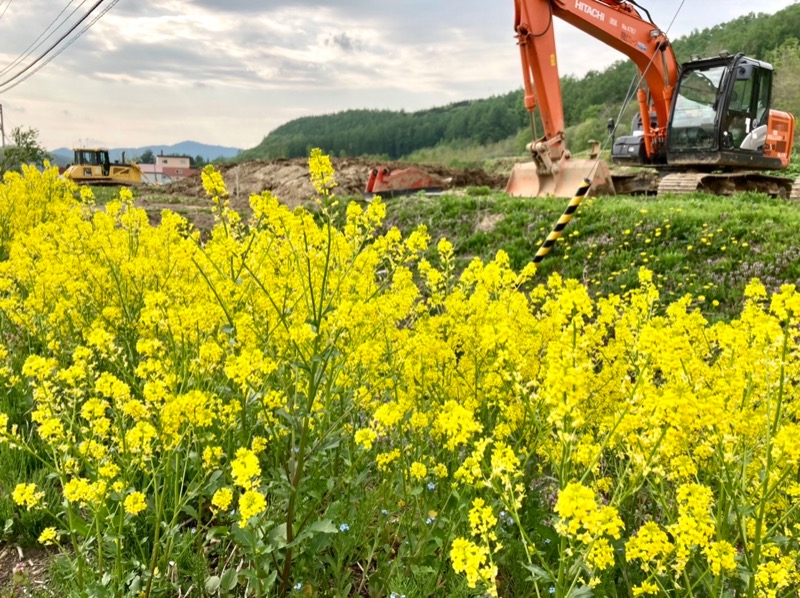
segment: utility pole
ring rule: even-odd
[[[4,127],[4,120],[3,115],[2,104],[0,104],[0,135],[2,138],[2,147],[5,148],[6,146],[6,139]]]

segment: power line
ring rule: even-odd
[[[8,2],[3,10],[2,14],[0,14],[0,19],[2,19],[6,13],[11,4],[13,0],[8,0]]]
[[[45,37],[45,33],[53,27],[53,26],[72,4],[74,0],[70,0],[58,14],[29,46],[15,59],[0,71],[0,76],[4,75],[17,65],[27,58],[36,50],[48,39],[54,35],[58,29],[72,17],[75,13],[88,0],[84,0],[57,26]]]
[[[120,0],[114,0],[97,16],[92,20],[61,48],[51,56],[47,56],[52,51],[81,25],[100,5],[105,0],[98,0],[75,24],[43,53],[31,63],[16,74],[4,81],[0,82],[0,91],[8,91],[21,83],[40,70],[73,43],[81,36],[116,4]],[[35,66],[41,62],[43,63],[37,68],[23,77],[22,76]],[[48,59],[42,62],[46,58]]]

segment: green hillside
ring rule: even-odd
[[[312,147],[319,147],[329,154],[345,156],[379,156],[391,159],[414,158],[414,153],[427,148],[444,147],[453,150],[434,154],[438,161],[452,161],[468,146],[485,146],[505,141],[504,147],[515,153],[520,152],[530,137],[528,116],[524,108],[521,89],[506,94],[483,99],[460,102],[416,112],[380,110],[348,110],[334,114],[305,117],[293,120],[273,130],[259,145],[240,154],[238,160],[306,156]],[[773,62],[777,70],[775,105],[785,110],[800,113],[800,87],[794,80],[800,64],[800,48],[797,40],[800,30],[800,4],[794,4],[774,14],[752,14],[676,39],[673,44],[678,60],[685,61],[693,55],[709,56],[724,50],[739,52]],[[608,118],[617,116],[636,71],[632,61],[621,60],[602,71],[591,71],[581,78],[566,76],[561,79],[570,146],[579,151],[590,139],[604,136]],[[624,132],[635,107],[631,105],[623,116],[620,134]],[[422,152],[430,160],[431,152]]]

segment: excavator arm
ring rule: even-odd
[[[640,88],[637,95],[642,119],[645,149],[648,161],[661,161],[665,149],[671,99],[679,74],[679,66],[667,37],[649,18],[645,19],[632,2],[624,0],[515,0],[515,29],[521,56],[526,108],[531,114],[538,106],[544,128],[544,136],[529,145],[534,161],[533,166],[521,165],[509,183],[509,193],[523,195],[568,195],[567,188],[578,186],[573,183],[583,177],[577,176],[583,168],[585,178],[587,164],[570,159],[565,137],[564,113],[553,24],[553,18],[559,18],[623,53],[635,63],[649,91]],[[531,179],[537,179],[535,193],[530,193]],[[651,113],[655,115],[655,122],[651,127]],[[521,193],[515,193],[520,187],[528,189]]]

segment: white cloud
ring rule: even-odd
[[[513,1],[459,0],[387,0],[377,3],[364,0],[167,0],[157,3],[121,0],[101,21],[51,63],[28,80],[0,96],[6,118],[6,131],[17,125],[37,127],[43,144],[52,148],[91,139],[100,145],[123,146],[170,143],[191,139],[218,144],[252,148],[271,129],[295,117],[363,107],[413,110],[465,99],[504,93],[522,86],[518,52],[513,35]],[[67,0],[28,0],[14,3],[0,22],[0,70],[18,56],[64,7]],[[601,69],[623,56],[563,23],[556,22],[560,72],[581,75],[592,69]],[[725,3],[685,3],[670,32],[672,39],[753,11],[752,1],[732,0]],[[666,29],[681,4],[680,0],[663,0],[649,7],[654,21]],[[762,0],[756,10],[771,13],[792,3],[788,0]]]

